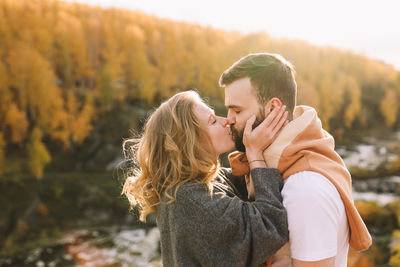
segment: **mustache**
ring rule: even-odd
[[[235,144],[236,150],[240,151],[241,152],[246,152],[246,150],[245,146],[243,142],[243,134],[244,130],[240,131],[235,128],[234,125],[231,125],[230,128],[231,128],[232,138]]]
[[[231,124],[230,127],[231,132],[232,134],[232,138],[235,144],[236,150],[240,151],[241,152],[246,152],[246,148],[243,142],[244,128],[240,130],[235,128],[235,124]],[[261,113],[256,116],[256,119],[252,127],[252,129],[254,129],[263,122],[264,118]]]

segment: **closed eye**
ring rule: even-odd
[[[215,114],[210,114],[208,121],[208,125],[209,124],[213,125],[217,122]]]

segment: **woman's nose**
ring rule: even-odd
[[[228,119],[223,117],[218,117],[219,123],[224,127],[226,127],[230,125],[228,122]]]
[[[235,120],[234,117],[229,117],[229,116],[224,120],[226,120],[225,124],[226,122],[225,126],[229,126],[233,124],[235,124]]]

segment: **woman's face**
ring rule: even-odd
[[[198,119],[201,126],[205,130],[209,137],[214,150],[217,155],[233,150],[235,147],[234,143],[229,126],[227,126],[227,122],[226,118],[220,117],[215,115],[214,111],[202,102],[199,102],[195,104],[193,111]],[[208,147],[205,148],[209,151]],[[207,144],[204,146],[208,146]]]

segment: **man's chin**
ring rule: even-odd
[[[235,144],[236,150],[237,150],[241,152],[246,152],[246,149],[244,144],[243,143],[241,138],[235,138]]]

